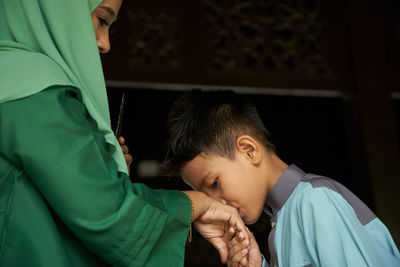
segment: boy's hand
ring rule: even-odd
[[[119,143],[125,158],[128,170],[129,175],[130,173],[130,166],[133,160],[131,155],[129,153],[129,149],[125,143],[125,140],[122,136],[118,138],[118,141]]]
[[[228,259],[227,263],[228,267],[238,267],[247,266],[248,260],[249,244],[249,240],[245,239],[243,239],[243,234],[242,236],[240,232],[238,233],[232,237],[230,241],[228,241]],[[230,230],[229,228],[229,233],[232,233],[233,228],[231,228]]]
[[[244,266],[255,267],[260,267],[262,263],[262,259],[257,242],[256,241],[253,234],[248,230],[250,238],[250,243],[246,240],[241,238],[237,235],[231,239],[228,243],[228,267],[240,267]]]
[[[249,231],[250,239],[250,247],[248,256],[249,258],[249,267],[260,267],[262,264],[262,257],[260,252],[259,247],[254,237],[253,233]]]

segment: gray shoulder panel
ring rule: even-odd
[[[338,193],[349,203],[355,212],[358,218],[362,225],[366,225],[371,221],[376,218],[376,215],[370,210],[368,206],[364,203],[355,195],[351,191],[341,184],[332,179],[325,177],[312,174],[308,174],[303,177],[302,181],[310,183],[314,188],[325,187]]]

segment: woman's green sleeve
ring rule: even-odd
[[[11,161],[25,172],[51,208],[66,226],[93,252],[111,264],[118,266],[183,266],[185,244],[190,224],[190,203],[182,192],[170,190],[151,190],[145,186],[132,184],[128,176],[117,172],[116,165],[109,153],[110,147],[89,116],[76,91],[71,88],[57,88],[48,89],[27,98],[0,104],[0,150]]]

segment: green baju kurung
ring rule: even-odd
[[[102,266],[108,263],[117,266],[183,266],[184,250],[190,223],[190,202],[182,192],[169,190],[152,190],[141,184],[132,184],[126,174],[119,172],[111,153],[114,147],[109,145],[82,103],[79,92],[75,88],[55,86],[28,97],[0,104],[0,266],[53,266]]]
[[[120,147],[111,129],[105,86],[91,13],[102,0],[0,0],[0,266],[14,267],[100,266],[110,264],[117,266],[182,266],[186,238],[189,230],[191,211],[190,202],[181,191],[152,190],[143,185],[132,184],[127,174],[126,163]]]

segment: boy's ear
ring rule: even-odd
[[[238,152],[248,159],[252,164],[257,165],[261,162],[261,151],[260,144],[252,137],[248,135],[242,135],[237,138],[236,142],[236,146],[237,152]]]

